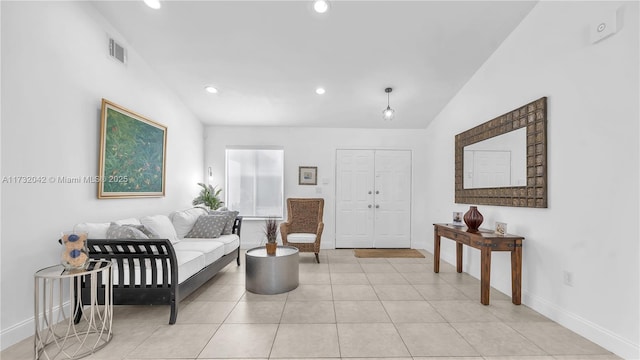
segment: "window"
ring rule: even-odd
[[[229,209],[239,211],[242,216],[249,218],[282,217],[284,213],[283,208],[283,185],[284,163],[284,150],[280,148],[226,148],[226,204]]]

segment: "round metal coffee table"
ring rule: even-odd
[[[275,255],[267,255],[265,246],[261,246],[247,250],[245,255],[246,267],[246,289],[253,293],[270,295],[282,293],[290,291],[298,287],[299,281],[299,252],[297,248],[289,246],[278,246]]]

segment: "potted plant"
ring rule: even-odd
[[[203,204],[211,210],[216,210],[221,207],[224,202],[218,197],[222,189],[216,189],[216,187],[202,183],[196,183],[202,188],[199,195],[192,202],[193,206]]]
[[[275,255],[277,244],[277,237],[278,225],[276,219],[272,217],[265,219],[264,233],[266,237],[266,249],[268,255]]]

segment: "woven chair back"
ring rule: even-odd
[[[320,198],[287,198],[288,220],[290,224],[290,233],[316,233],[318,225],[322,221],[323,217],[324,199]]]

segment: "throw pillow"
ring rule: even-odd
[[[225,218],[220,216],[210,215],[201,215],[197,220],[190,232],[184,238],[218,238],[221,234],[224,228],[225,224]]]
[[[115,223],[111,223],[110,227],[107,229],[106,236],[107,239],[149,239],[149,236],[144,233],[140,228],[145,226],[139,225],[128,224],[124,225],[119,225]]]
[[[111,223],[107,222],[105,223],[84,223],[76,224],[73,230],[75,233],[79,233],[84,232],[88,234],[88,239],[106,239],[106,233]]]
[[[152,230],[148,228],[144,225],[131,225],[133,226],[137,229],[141,231],[143,233],[150,239],[159,239],[159,235]],[[125,225],[128,226],[130,225]]]
[[[208,210],[203,208],[196,207],[187,210],[177,211],[170,214],[169,217],[176,231],[178,238],[184,238],[189,232],[193,227],[199,216],[203,215],[208,213]]]
[[[209,213],[210,215],[214,215],[221,216],[225,218],[225,226],[222,232],[222,235],[227,235],[232,234],[233,226],[235,222],[235,220],[239,213],[238,211],[210,211]]]
[[[128,219],[123,219],[114,221],[112,222],[118,225],[131,225],[131,224],[135,225],[139,225],[142,223],[136,218],[126,218]]]
[[[157,238],[162,239],[167,239],[173,244],[179,243],[179,239],[176,233],[176,231],[172,223],[166,215],[155,215],[153,216],[146,216],[140,219],[140,221],[144,226],[152,231],[157,234]]]

